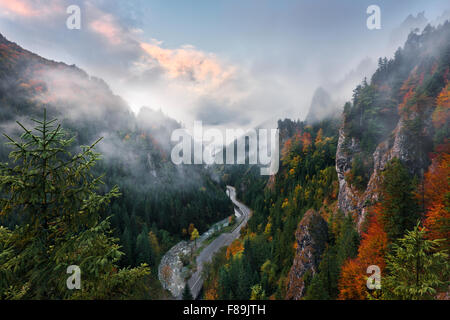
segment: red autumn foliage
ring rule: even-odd
[[[450,248],[450,163],[450,153],[443,153],[433,159],[433,160],[424,178],[424,195],[425,205],[427,213],[425,218],[424,225],[428,232],[428,237],[431,239],[446,239],[444,245],[447,249]]]
[[[366,299],[367,292],[366,294],[365,280],[366,282],[365,271],[362,267],[357,258],[345,261],[347,262],[342,266],[341,275],[339,282],[339,300],[362,300]]]
[[[302,150],[303,152],[307,152],[312,142],[311,134],[308,132],[304,132],[301,139],[303,144],[303,148]]]
[[[438,129],[442,127],[450,121],[450,84],[446,84],[448,85],[442,89],[436,100],[436,108],[432,115],[432,120],[434,127]]]
[[[361,243],[358,250],[358,255],[355,259],[347,260],[342,268],[341,275],[339,282],[339,299],[348,300],[362,300],[366,299],[369,292],[366,285],[367,277],[368,279],[367,268],[371,265],[375,265],[379,267],[382,275],[386,266],[385,259],[388,243],[388,238],[380,219],[382,209],[380,205],[376,205],[373,209],[369,218],[369,224],[367,232],[363,234]]]

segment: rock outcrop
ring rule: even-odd
[[[160,264],[158,268],[158,278],[162,284],[163,288],[169,290],[174,297],[181,297],[181,295],[186,283],[186,279],[188,275],[185,267],[184,269],[182,258],[183,256],[187,257],[191,255],[191,251],[192,249],[188,242],[182,241],[176,245],[169,250],[162,258]]]
[[[447,120],[438,109],[445,107],[443,103],[437,108],[439,97],[445,97],[450,77],[450,65],[448,41],[450,34],[450,23],[448,22],[436,28],[428,26],[421,33],[411,33],[403,48],[399,49],[392,60],[380,59],[378,69],[371,77],[370,84],[365,80],[355,89],[353,101],[344,108],[343,124],[340,130],[336,156],[336,167],[339,185],[338,208],[346,214],[351,214],[357,218],[359,230],[369,207],[380,198],[382,173],[393,158],[398,158],[413,176],[420,177],[430,164],[429,152],[434,152],[433,148],[448,141],[443,125]],[[358,190],[351,182],[358,185]],[[424,18],[419,14],[418,20]],[[351,169],[356,163],[355,170]]]
[[[368,207],[379,199],[379,187],[381,183],[382,172],[385,168],[387,163],[396,157],[405,164],[412,174],[420,174],[422,168],[427,168],[427,155],[425,151],[424,141],[431,139],[429,132],[432,132],[430,120],[425,121],[424,134],[420,142],[414,139],[410,131],[405,124],[408,121],[413,121],[418,115],[413,113],[406,118],[401,117],[392,133],[391,137],[380,143],[372,154],[373,162],[373,167],[368,184],[364,191],[357,191],[346,179],[346,174],[352,169],[352,162],[355,155],[360,152],[359,142],[352,138],[350,142],[346,141],[345,128],[342,126],[339,132],[339,137],[336,156],[336,169],[338,176],[339,185],[338,208],[347,214],[352,214],[357,217],[357,225],[359,232],[362,223],[367,213]]]
[[[308,272],[312,276],[317,273],[320,260],[326,245],[328,233],[327,223],[319,213],[311,209],[305,213],[305,214],[298,226],[296,233],[297,248],[293,264],[289,273],[286,299],[297,300],[301,299],[305,293],[305,286],[304,277]]]

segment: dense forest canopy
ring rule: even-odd
[[[240,197],[250,205],[254,212],[243,235],[214,259],[207,269],[205,299],[427,299],[446,298],[449,283],[448,242],[450,221],[449,210],[449,119],[450,22],[436,28],[428,25],[421,33],[412,32],[403,47],[398,49],[392,59],[380,58],[377,69],[370,80],[365,79],[353,90],[353,99],[345,104],[341,121],[330,112],[330,118],[313,124],[286,119],[278,123],[282,148],[280,172],[269,179],[258,178],[252,168],[230,168],[223,173],[238,189]],[[366,285],[368,275],[365,269],[374,264],[382,274],[380,290],[370,290]],[[338,193],[350,192],[354,200],[366,199],[361,207],[349,211],[338,200]],[[337,150],[347,163],[344,176],[338,179]],[[341,182],[348,184],[348,189],[343,189]],[[320,226],[320,230],[314,231],[314,227]]]

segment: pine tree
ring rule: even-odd
[[[153,253],[155,257],[155,259],[158,259],[161,250],[160,247],[157,236],[156,235],[153,231],[150,231],[148,235],[151,248]]]
[[[183,291],[182,295],[182,299],[185,300],[193,300],[193,298],[190,288],[188,284],[186,284]]]
[[[402,237],[406,230],[411,230],[416,223],[419,216],[419,212],[417,203],[413,193],[414,189],[414,185],[409,173],[399,159],[395,158],[387,165],[383,174],[382,195],[381,208],[382,206],[382,218],[389,240],[393,241],[398,238]]]
[[[351,215],[347,215],[344,219],[342,225],[342,229],[336,243],[337,249],[337,262],[340,267],[346,259],[350,258],[354,258],[357,254],[358,247],[360,239],[358,232],[356,231],[355,224]]]
[[[132,241],[131,234],[128,227],[125,227],[125,229],[122,235],[123,252],[124,252],[122,259],[126,265],[132,265],[134,264],[133,247]]]
[[[421,229],[418,223],[412,231],[407,231],[405,236],[399,240],[398,244],[393,244],[393,252],[387,255],[387,269],[389,274],[386,278],[382,279],[382,289],[386,298],[413,300],[422,299],[430,299],[434,298],[440,289],[447,290],[450,283],[449,276],[448,254],[439,248],[441,244],[441,240],[426,240],[426,229]]]
[[[310,284],[307,289],[304,299],[307,300],[323,300],[336,299],[338,292],[338,281],[340,269],[340,265],[337,258],[336,247],[328,247],[324,253],[322,259],[320,263],[318,272],[312,279]]]
[[[137,258],[136,263],[138,264],[143,263],[152,264],[152,254],[148,236],[147,228],[145,226],[139,236],[138,234],[136,248],[137,254]]]
[[[119,249],[116,239],[112,238],[108,219],[101,220],[100,213],[112,200],[120,195],[117,186],[104,194],[96,193],[102,184],[102,177],[94,177],[91,170],[100,156],[92,150],[99,140],[90,146],[84,146],[81,153],[73,155],[67,150],[75,138],[68,138],[59,125],[55,125],[55,120],[48,121],[44,110],[44,121],[32,120],[37,124],[32,132],[19,123],[24,132],[18,142],[6,135],[13,150],[10,154],[13,164],[0,164],[0,202],[1,214],[8,216],[14,215],[20,216],[22,223],[12,230],[2,228],[0,234],[0,273],[2,281],[0,288],[0,298],[11,299],[65,299],[69,298],[98,299],[135,297],[146,292],[145,279],[150,272],[145,265],[134,269],[118,269],[117,263],[123,253]],[[69,276],[66,272],[69,265],[77,265],[81,270],[81,290],[69,290],[66,285],[66,281]]]

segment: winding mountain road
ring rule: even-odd
[[[239,224],[231,233],[223,233],[202,250],[197,258],[196,257],[197,270],[188,281],[189,286],[194,299],[196,299],[201,290],[203,284],[202,273],[204,263],[211,261],[214,254],[221,248],[229,245],[240,236],[241,228],[246,225],[251,214],[250,209],[236,199],[236,193],[235,188],[231,186],[227,186],[227,190],[230,198],[234,204],[242,214]]]

